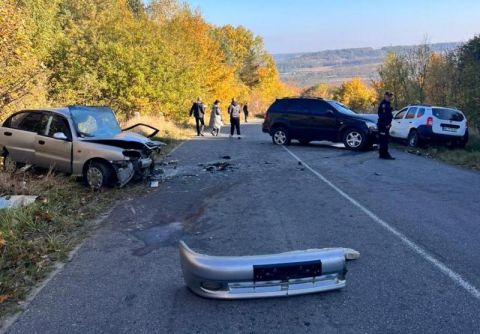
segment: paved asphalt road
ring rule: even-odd
[[[303,166],[285,149],[274,146],[266,135],[261,134],[260,125],[242,125],[246,138],[239,140],[225,137],[191,140],[178,149],[171,158],[179,160],[178,176],[163,184],[158,190],[146,196],[121,203],[67,265],[37,296],[27,310],[10,329],[10,333],[334,333],[383,333],[387,332],[466,333],[480,332],[480,174],[401,152],[394,152],[398,161],[378,161],[376,152],[358,153],[335,147],[317,144],[305,147],[293,144],[289,150],[304,162]],[[246,255],[325,247],[350,247],[361,251],[361,259],[350,263],[346,288],[340,291],[289,298],[234,301],[218,301],[199,298],[186,289],[183,282],[176,245],[181,238],[195,250],[214,255]],[[231,155],[234,171],[211,173],[203,171],[197,164],[218,161],[223,155]]]

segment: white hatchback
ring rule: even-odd
[[[452,108],[439,107],[424,105],[411,105],[401,110],[394,115],[390,131],[390,135],[395,138],[408,141],[409,146],[416,147],[427,142],[438,142],[450,144],[460,147],[464,147],[468,141],[468,134],[467,121],[465,115],[459,110]]]

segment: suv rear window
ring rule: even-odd
[[[442,120],[456,121],[460,122],[464,120],[464,118],[463,114],[458,111],[454,109],[440,108],[433,108],[432,112],[434,116]]]

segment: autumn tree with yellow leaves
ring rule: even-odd
[[[237,97],[242,103],[251,102],[254,112],[262,112],[275,97],[290,94],[292,90],[282,83],[272,57],[265,49],[262,39],[243,27],[222,26],[216,27],[206,22],[200,13],[175,0],[153,0],[146,5],[140,0],[5,0],[0,3],[0,30],[1,34],[0,65],[0,117],[3,118],[14,110],[28,106],[82,104],[112,106],[121,118],[127,119],[136,112],[155,116],[160,113],[177,120],[186,119],[191,101],[200,95],[208,104],[219,98],[225,105],[233,97]]]

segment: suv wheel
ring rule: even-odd
[[[98,190],[106,186],[110,186],[112,184],[113,176],[113,172],[110,166],[104,163],[100,162],[91,162],[86,169],[84,175],[84,179],[87,186],[92,189]]]
[[[413,130],[409,133],[408,138],[408,146],[413,147],[418,147],[420,141],[418,133],[416,130]]]
[[[291,141],[290,137],[287,130],[285,128],[281,127],[274,129],[272,136],[273,143],[277,145],[289,145]]]
[[[354,150],[362,150],[366,147],[367,141],[366,135],[361,131],[356,129],[349,129],[344,133],[343,140],[344,144],[347,149]]]

